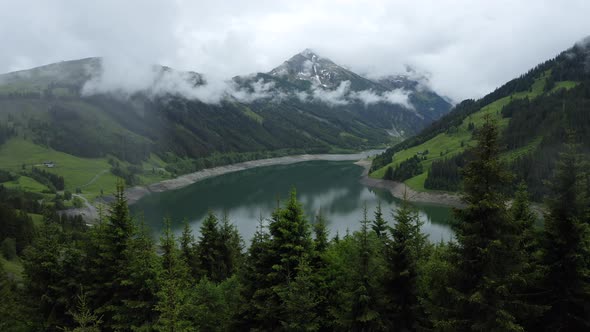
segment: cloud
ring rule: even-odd
[[[364,91],[354,92],[352,98],[360,101],[366,106],[378,103],[383,102],[384,99],[382,97],[371,90],[362,90]]]
[[[312,92],[312,98],[315,100],[320,101],[332,106],[345,105],[349,103],[349,100],[346,99],[347,95],[350,90],[351,82],[349,81],[342,81],[336,89],[331,90],[329,89],[325,89],[316,84],[313,85]]]
[[[351,81],[342,81],[336,89],[326,89],[317,84],[312,85],[312,89],[311,98],[317,101],[323,102],[331,106],[336,106],[349,104],[355,102],[360,102],[366,107],[374,104],[381,103],[393,104],[402,106],[408,109],[415,109],[409,100],[410,91],[399,89],[378,93],[372,90],[351,91]],[[303,101],[308,101],[309,95],[305,93],[297,93],[297,97]]]
[[[409,97],[411,92],[403,89],[394,89],[396,90],[387,91],[380,94],[377,93],[372,90],[364,90],[356,92],[351,92],[350,99],[362,102],[366,107],[373,104],[382,103],[386,103],[390,104],[399,105],[407,109],[414,109],[414,106],[410,103]]]
[[[265,82],[262,78],[256,81],[249,84],[247,88],[240,87],[235,84],[234,83],[233,88],[227,93],[232,97],[241,102],[246,103],[250,103],[256,100],[261,99],[266,99],[275,97],[280,98],[281,94],[279,91],[274,89],[275,82]]]
[[[395,90],[389,91],[384,93],[382,97],[384,98],[384,100],[392,104],[396,104],[400,105],[409,109],[414,109],[413,105],[410,103],[409,98],[409,92],[405,90],[401,89],[397,89]]]
[[[184,72],[165,67],[155,65],[130,67],[123,63],[106,58],[101,60],[101,66],[89,69],[88,73],[92,76],[83,86],[81,90],[82,95],[108,94],[121,98],[127,98],[137,93],[143,93],[151,97],[156,97],[168,95],[177,95],[188,99],[201,101],[205,103],[216,104],[225,99],[234,99],[240,102],[249,103],[259,99],[266,99],[271,98],[279,100],[286,95],[282,92],[274,88],[275,82],[266,82],[262,79],[252,81],[250,77],[245,77],[249,81],[241,85],[230,79],[211,78],[192,72]]]
[[[590,25],[587,15],[590,10],[590,1],[568,0],[557,2],[526,0],[521,1],[419,0],[410,2],[398,0],[352,1],[329,0],[313,1],[262,0],[254,2],[235,1],[219,1],[215,2],[178,0],[115,1],[22,0],[5,2],[0,13],[0,38],[5,46],[0,54],[0,72],[12,71],[64,60],[100,56],[116,61],[113,73],[128,74],[117,83],[118,76],[105,75],[105,81],[119,88],[122,93],[132,86],[145,86],[144,76],[154,62],[184,71],[204,73],[211,85],[199,91],[221,94],[224,79],[255,72],[267,72],[304,48],[313,48],[320,54],[359,73],[381,76],[404,71],[405,64],[431,74],[430,82],[434,90],[458,100],[478,97],[557,54],[588,34]],[[549,26],[546,22],[568,22]]]
[[[122,96],[128,96],[139,91],[145,91],[154,85],[158,69],[155,65],[141,65],[129,63],[123,59],[106,57],[101,59],[101,64],[99,68],[92,68],[90,72],[91,78],[86,82],[82,88],[81,93],[85,95],[112,93]]]

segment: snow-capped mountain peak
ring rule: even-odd
[[[268,73],[271,75],[276,76],[286,77],[291,80],[304,80],[323,87],[330,88],[337,86],[342,80],[349,76],[348,71],[332,62],[330,59],[321,57],[317,53],[310,49],[306,49],[295,55]]]

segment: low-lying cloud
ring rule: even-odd
[[[414,109],[409,100],[410,91],[400,89],[378,93],[372,90],[352,91],[350,81],[343,81],[334,89],[328,89],[314,83],[310,91],[285,91],[277,88],[275,82],[252,77],[243,77],[247,83],[240,84],[236,81],[215,77],[209,77],[192,72],[183,72],[160,66],[123,63],[109,59],[101,59],[101,66],[88,68],[90,78],[81,89],[81,95],[109,94],[119,98],[128,98],[137,93],[143,93],[151,97],[159,97],[167,95],[173,95],[210,104],[217,104],[224,100],[234,100],[244,103],[251,103],[258,100],[265,99],[277,101],[292,97],[304,102],[322,102],[330,106],[340,106],[355,103],[361,103],[366,107],[379,103],[395,104],[410,109]]]
[[[310,97],[315,100],[326,103],[332,106],[344,105],[357,102],[361,103],[366,107],[380,103],[399,105],[408,109],[414,109],[414,108],[409,99],[410,93],[412,92],[402,89],[397,89],[378,93],[374,90],[370,90],[353,91],[350,89],[351,85],[351,81],[342,81],[336,89],[332,90],[325,89],[315,84],[312,89],[312,93]]]
[[[167,95],[173,95],[210,104],[216,104],[225,99],[234,99],[241,102],[249,103],[259,99],[278,97],[277,93],[273,90],[275,82],[266,82],[259,80],[252,82],[245,86],[240,86],[235,81],[214,77],[206,77],[198,73],[177,71],[166,67],[150,65],[139,66],[135,64],[123,65],[119,62],[108,59],[101,59],[101,68],[89,71],[91,77],[82,87],[81,94],[86,96],[100,94],[107,94],[119,98],[128,98],[137,93],[143,93],[151,97],[159,97]]]

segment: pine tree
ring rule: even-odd
[[[589,221],[587,211],[589,197],[585,197],[584,176],[582,162],[577,146],[573,144],[568,144],[565,151],[560,156],[553,179],[550,184],[552,194],[547,203],[548,210],[545,219],[542,241],[542,257],[541,261],[544,269],[544,279],[542,285],[547,292],[544,297],[545,303],[551,307],[544,315],[540,323],[539,329],[550,331],[581,331],[590,329],[590,273],[589,268],[590,246]]]
[[[518,325],[515,315],[520,309],[513,295],[513,280],[518,279],[522,269],[517,258],[518,244],[518,227],[509,214],[504,193],[510,178],[499,158],[498,129],[488,115],[484,123],[477,131],[478,146],[474,150],[474,159],[469,162],[464,169],[464,191],[463,200],[468,207],[456,211],[457,222],[453,226],[457,241],[453,247],[457,263],[457,273],[452,286],[455,304],[451,315],[444,323],[459,331],[475,330],[486,331],[494,330],[513,331],[521,331],[522,327]]]
[[[388,269],[385,286],[386,293],[389,300],[387,307],[388,327],[393,330],[400,331],[416,331],[425,315],[420,305],[417,285],[418,271],[418,261],[427,238],[421,233],[420,228],[423,223],[419,218],[417,212],[410,207],[408,202],[404,199],[394,216],[396,223],[390,230],[391,239],[386,242],[386,260],[388,264]]]
[[[383,217],[381,206],[381,201],[379,201],[375,212],[374,215],[375,216],[371,227],[378,237],[383,239],[387,237],[387,231],[388,225],[384,218]]]

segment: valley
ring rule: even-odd
[[[364,3],[360,1],[238,2],[144,1],[141,5],[125,2],[26,1],[7,2],[0,14],[0,39],[5,47],[0,57],[0,332],[57,331],[90,332],[139,331],[404,331],[463,332],[590,331],[590,38],[589,3],[433,1]]]

